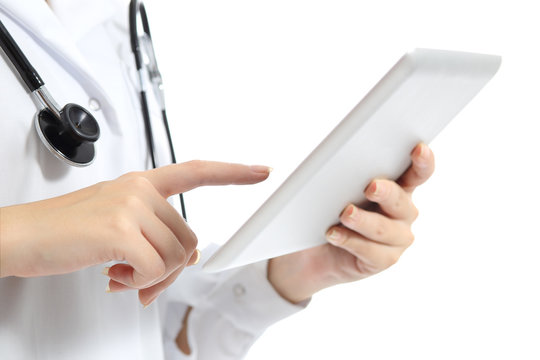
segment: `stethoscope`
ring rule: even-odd
[[[48,91],[43,80],[35,69],[30,63],[1,21],[0,22],[0,45],[13,65],[39,107],[33,119],[38,136],[45,146],[55,157],[70,165],[77,167],[89,166],[95,158],[95,143],[100,135],[100,129],[97,121],[91,113],[80,105],[68,103],[62,109]],[[162,118],[168,141],[172,163],[176,163],[175,155],[166,113],[162,78],[158,68],[150,32],[146,11],[143,3],[139,0],[132,0],[129,6],[129,26],[131,47],[134,55],[140,90],[140,101],[148,146],[153,168],[156,168],[155,150],[146,90],[146,78],[148,75],[161,112]],[[182,215],[186,218],[185,206],[182,193],[180,196]],[[139,35],[139,29],[144,31]]]

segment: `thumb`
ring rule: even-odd
[[[268,178],[271,168],[258,165],[250,166],[239,164],[196,160],[178,164],[174,164],[147,171],[144,176],[151,181],[155,188],[166,198],[175,194],[186,192],[193,189],[201,186],[224,185],[236,184],[237,185],[258,183]]]

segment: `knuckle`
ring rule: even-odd
[[[139,177],[141,176],[142,172],[136,171],[132,171],[121,175],[117,180],[128,181],[134,178]]]
[[[354,264],[356,272],[360,274],[367,275],[371,274],[373,272],[371,268],[360,258],[355,258],[355,260]]]
[[[386,268],[392,266],[398,262],[400,258],[401,253],[393,253],[387,255],[385,263],[386,263]]]
[[[355,269],[358,273],[369,276],[381,272],[383,269],[378,262],[374,261],[372,256],[369,256],[364,259],[360,257],[357,257],[355,261]]]
[[[97,191],[102,190],[102,189],[107,187],[113,182],[111,181],[103,181],[96,183],[94,186]]]
[[[118,211],[110,216],[109,217],[109,227],[115,235],[113,236],[117,239],[122,240],[130,236],[131,236],[133,225],[130,219],[126,217],[124,213]]]
[[[396,192],[395,200],[393,204],[394,211],[398,212],[402,212],[407,210],[407,205],[411,203],[411,200],[409,195],[400,187],[396,189],[395,194]]]
[[[160,259],[159,261],[155,261],[147,270],[146,276],[145,276],[149,281],[149,283],[153,283],[155,280],[159,279],[165,275],[167,270],[164,261]]]
[[[373,223],[373,233],[375,238],[378,239],[384,239],[388,232],[387,226],[386,225],[382,220],[378,220]]]
[[[126,181],[125,185],[129,187],[130,190],[138,192],[143,192],[152,187],[153,187],[152,183],[147,178],[143,176],[138,173],[133,173]]]
[[[179,266],[183,265],[188,261],[192,254],[195,250],[198,243],[198,241],[194,233],[192,231],[188,236],[184,236],[178,239],[177,245],[175,248],[175,253],[173,259],[175,266]]]
[[[97,194],[106,196],[112,193],[112,194],[116,194],[117,192],[117,187],[118,181],[114,180],[111,180],[107,181],[103,181],[96,184],[94,186],[96,193]]]
[[[377,239],[380,239],[385,237],[387,231],[386,230],[384,227],[379,225],[375,228],[374,232]]]
[[[404,202],[402,198],[400,197],[401,198],[397,198],[392,204],[392,210],[397,213],[401,213],[403,210],[403,204]]]
[[[414,233],[411,230],[408,234],[407,242],[407,246],[411,246],[414,243],[415,237]]]
[[[412,221],[414,221],[418,218],[419,214],[419,211],[417,207],[413,204],[412,208],[411,212],[412,210]]]
[[[177,268],[179,267],[188,261],[186,249],[182,246],[178,246],[173,260],[174,262],[174,267]]]
[[[205,171],[206,165],[207,162],[202,160],[194,159],[196,160],[191,160],[184,164],[189,168],[189,170],[192,172],[197,173],[201,173]]]
[[[140,209],[144,204],[143,200],[140,199],[137,195],[129,194],[130,195],[125,195],[121,200],[121,207],[125,210],[132,211],[136,211]]]
[[[406,248],[412,245],[415,239],[414,233],[412,231],[410,227],[408,227],[402,232],[401,239],[398,246],[402,246],[402,247]]]
[[[204,166],[205,161],[197,159],[193,159],[185,163],[185,164],[194,169],[200,168]]]
[[[193,252],[197,246],[198,244],[198,239],[196,235],[191,231],[191,236],[189,236],[187,248],[189,252]]]
[[[186,230],[184,235],[183,236],[178,238],[178,240],[181,245],[186,251],[186,252],[190,253],[194,251],[198,244],[198,239],[196,235],[189,226],[190,225],[185,224]]]

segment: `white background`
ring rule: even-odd
[[[280,0],[268,1],[177,1],[147,0],[159,60],[166,81],[168,105],[179,161],[195,158],[270,165],[275,169],[267,183],[249,187],[205,188],[187,194],[188,217],[203,246],[211,242],[223,243],[363,96],[404,52],[416,46],[497,54],[504,56],[502,67],[494,79],[431,145],[436,155],[437,169],[430,182],[416,191],[414,201],[422,213],[414,226],[416,241],[395,267],[370,279],[330,289],[315,296],[307,310],[270,328],[248,354],[248,359],[540,359],[540,249],[539,220],[540,90],[540,22],[534,1],[479,1],[471,0],[437,1]]]

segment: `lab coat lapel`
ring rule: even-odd
[[[44,0],[1,0],[0,5],[0,10],[28,32],[36,41],[36,42],[55,58],[74,78],[78,79],[87,93],[100,101],[104,115],[113,131],[119,133],[120,131],[117,115],[105,90],[96,82],[89,69],[84,59],[76,47],[74,38],[67,32],[65,28],[51,10]]]

